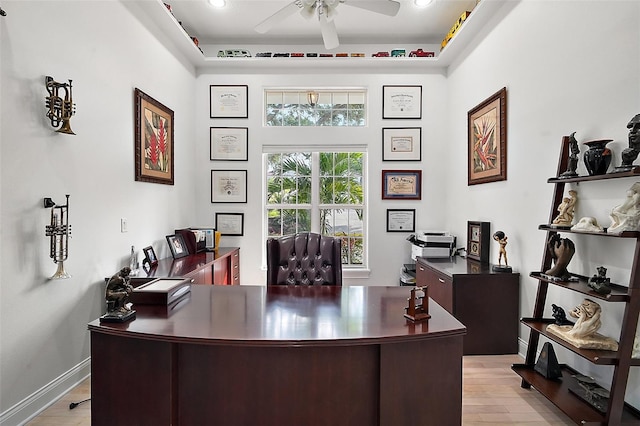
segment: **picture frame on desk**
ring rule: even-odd
[[[181,234],[175,234],[166,236],[167,241],[173,258],[177,259],[188,256],[189,252],[185,241]]]
[[[148,261],[149,267],[154,267],[158,265],[158,260],[154,250],[152,246],[149,246],[142,249],[146,260]]]
[[[489,256],[491,235],[490,234],[490,222],[468,221],[467,226],[467,258],[485,264],[489,264]]]

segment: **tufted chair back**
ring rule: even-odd
[[[271,238],[267,240],[267,285],[342,285],[341,239],[314,233],[305,232],[279,238]]]

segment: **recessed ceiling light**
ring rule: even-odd
[[[208,0],[208,3],[212,6],[217,8],[221,8],[225,6],[226,5],[226,1],[224,0]]]
[[[433,0],[414,0],[415,5],[418,7],[426,7],[430,5],[435,1]]]

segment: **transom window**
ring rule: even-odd
[[[366,263],[365,237],[365,185],[364,178],[365,152],[328,152],[310,151],[308,152],[277,152],[264,154],[266,175],[265,184],[265,194],[266,238],[290,235],[300,232],[313,232],[342,238],[342,264],[356,267],[364,267]]]
[[[308,94],[309,90],[265,90],[265,126],[366,126],[366,113],[365,109],[366,91],[361,89],[355,90],[313,90],[319,95],[315,105],[311,105]]]

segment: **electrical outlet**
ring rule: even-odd
[[[126,218],[121,218],[121,233],[124,233],[128,232],[128,222]]]

